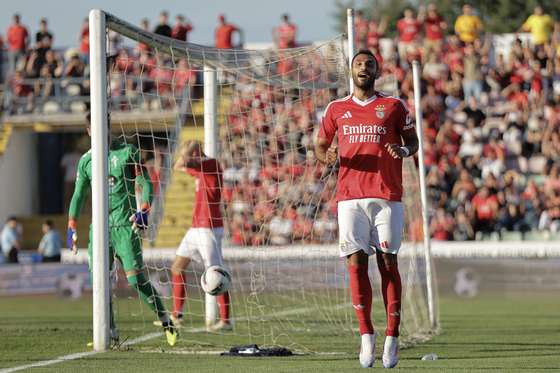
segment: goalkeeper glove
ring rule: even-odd
[[[148,207],[144,207],[139,211],[138,211],[132,215],[129,219],[130,222],[132,222],[132,227],[135,232],[144,231],[148,226],[148,217],[149,211]]]
[[[77,241],[78,239],[76,227],[78,222],[74,219],[69,219],[68,223],[67,238],[67,247],[75,253],[76,255],[77,251]]]

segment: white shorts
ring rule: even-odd
[[[369,255],[373,255],[376,250],[386,253],[397,254],[401,245],[404,222],[404,210],[402,202],[392,201],[376,198],[365,198],[342,201],[338,202],[339,246],[341,258],[362,250]]]
[[[223,265],[222,252],[222,240],[224,231],[222,227],[218,228],[191,228],[187,231],[180,244],[176,252],[176,256],[187,257],[197,262],[204,264],[205,268],[214,265]]]

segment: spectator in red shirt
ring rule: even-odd
[[[487,234],[491,234],[496,228],[496,220],[499,206],[495,195],[490,195],[488,187],[482,186],[478,193],[473,198],[471,202],[473,209],[473,222],[474,220],[473,228],[476,233],[481,232],[482,235]]]
[[[196,72],[189,67],[187,60],[183,58],[184,59],[179,60],[177,68],[174,72],[174,75],[172,80],[173,84],[173,88],[175,92],[175,97],[180,97],[187,98],[189,93],[183,90],[187,87],[192,88],[196,83]]]
[[[400,19],[397,23],[397,29],[399,34],[398,43],[398,51],[401,62],[401,64],[406,60],[407,54],[413,52],[417,48],[416,41],[418,34],[419,36],[421,24],[414,16],[413,10],[409,8],[404,10],[404,17]]]
[[[384,34],[387,26],[387,18],[384,16],[378,24],[375,20],[371,20],[368,24],[367,41],[366,39],[367,48],[371,50],[372,48],[379,49],[379,41]]]
[[[29,35],[28,31],[26,27],[20,23],[20,15],[16,13],[13,16],[13,23],[8,29],[6,37],[8,45],[8,49],[9,63],[10,72],[14,72],[16,69],[20,58],[24,57],[29,43]]]
[[[273,39],[278,49],[293,48],[296,46],[296,38],[297,26],[289,21],[289,14],[283,14],[281,18],[283,22],[273,30]]]
[[[427,8],[427,15],[421,7],[419,17],[425,28],[424,51],[424,60],[429,60],[430,55],[434,52],[441,51],[443,46],[444,33],[447,28],[447,24],[439,14],[434,3],[430,3]]]
[[[173,28],[172,27],[171,36],[175,39],[177,39],[181,41],[187,41],[188,39],[188,33],[192,31],[194,29],[193,28],[190,22],[185,22],[185,17],[182,15],[177,15],[176,18],[176,22]]]
[[[83,61],[87,66],[89,63],[89,23],[88,18],[85,18],[83,22],[80,30],[79,39],[79,48],[80,56]]]
[[[139,55],[143,52],[149,52],[151,48],[150,47],[149,45],[142,43],[138,43],[137,47],[136,48],[138,52]],[[149,20],[147,18],[143,18],[140,23],[140,27],[146,32],[150,32]]]
[[[355,37],[356,50],[366,49],[367,44],[367,37],[369,25],[367,18],[363,16],[363,11],[357,9],[356,14],[354,21]]]
[[[244,41],[243,31],[233,24],[227,23],[225,16],[222,14],[218,16],[218,20],[219,24],[215,31],[215,44],[216,48],[223,49],[230,49],[234,48],[232,40],[233,33],[238,32],[239,42],[235,47],[242,48]]]

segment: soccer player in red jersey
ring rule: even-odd
[[[398,98],[387,96],[375,90],[375,81],[380,72],[378,63],[371,51],[361,50],[353,57],[352,64],[353,94],[330,103],[325,111],[315,145],[315,153],[318,160],[324,164],[334,165],[338,154],[340,165],[338,174],[337,191],[340,257],[347,257],[352,302],[359,324],[361,339],[360,364],[364,367],[371,367],[375,359],[375,334],[371,319],[372,289],[368,274],[368,257],[376,254],[387,318],[386,336],[383,357],[383,365],[388,368],[396,366],[398,359],[398,342],[401,306],[401,281],[397,263],[397,254],[400,248],[404,221],[404,209],[401,201],[402,191],[402,159],[413,155],[418,149],[418,141],[414,125],[403,102]],[[338,147],[331,145],[336,134]]]
[[[203,263],[206,268],[215,265],[223,266],[222,249],[223,223],[221,211],[222,169],[217,159],[207,157],[203,152],[199,141],[192,141],[183,146],[179,157],[174,166],[174,170],[187,172],[196,178],[196,187],[195,204],[191,228],[186,233],[177,250],[175,259],[171,268],[172,276],[173,310],[172,319],[178,321],[179,326],[182,318],[184,301],[186,296],[184,272],[192,260]],[[217,301],[219,308],[220,320],[216,323],[206,323],[207,331],[231,330],[232,326],[230,322],[230,305],[229,292],[217,296]]]

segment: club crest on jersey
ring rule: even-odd
[[[383,119],[385,115],[384,110],[385,112],[385,106],[381,104],[382,105],[378,105],[373,109],[377,112],[376,113],[377,118],[382,119]]]

